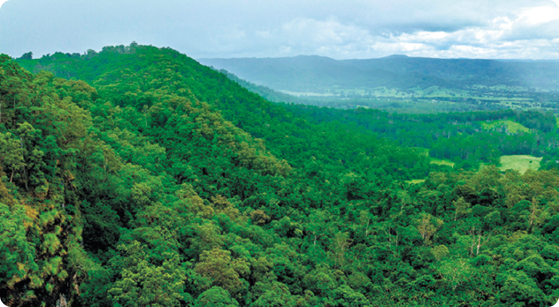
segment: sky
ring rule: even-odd
[[[318,55],[341,59],[375,58],[397,54],[412,56],[448,58],[519,59],[559,59],[559,0],[356,0],[96,0],[0,0],[0,52],[17,58],[30,50],[37,57],[58,51],[82,53],[89,49],[98,51],[108,45],[127,45],[133,42],[161,47],[171,47],[194,58],[279,57],[302,55]]]

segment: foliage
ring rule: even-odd
[[[403,128],[408,119],[434,142],[454,141],[452,150],[466,154],[492,144],[467,145],[467,139],[434,128],[454,122],[465,132],[469,123],[510,116],[536,131],[547,125],[535,123],[548,115],[541,113],[473,113],[399,117],[376,111],[340,111],[273,104],[249,92],[222,75],[173,50],[132,44],[79,55],[56,54],[33,60],[17,60],[31,70],[52,70],[30,74],[7,56],[0,57],[0,101],[2,105],[0,137],[0,258],[0,297],[10,306],[52,306],[58,303],[79,306],[425,306],[517,305],[546,306],[556,298],[559,254],[559,173],[554,170],[502,171],[490,165],[473,172],[431,163],[423,149],[399,146],[412,137],[382,139],[374,130],[392,131],[389,115]],[[405,180],[425,177],[425,181],[409,185]],[[494,140],[489,132],[485,141]]]

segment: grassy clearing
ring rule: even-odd
[[[500,170],[503,171],[510,169],[519,171],[521,174],[525,173],[529,169],[535,170],[539,169],[542,158],[539,158],[527,155],[516,155],[512,156],[502,156],[500,161],[501,165]]]
[[[527,133],[531,132],[529,128],[526,127],[519,123],[509,120],[497,120],[499,121],[495,121],[488,123],[482,123],[482,127],[487,130],[493,129],[494,128],[498,126],[505,125],[510,132],[515,134],[519,132],[519,131]]]
[[[426,181],[426,179],[415,179],[413,180],[409,180],[405,182],[413,184],[418,184],[422,183]]]
[[[430,162],[431,164],[446,165],[452,167],[454,167],[455,163],[449,160],[439,159],[431,157],[430,158]],[[419,153],[425,156],[429,157],[429,149],[425,148],[418,147],[414,147]]]
[[[449,167],[454,167],[455,163],[449,160],[445,160],[433,158],[431,158],[431,164],[444,165],[451,166]]]

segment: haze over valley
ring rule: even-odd
[[[339,107],[370,107],[383,108],[391,105],[387,101],[394,102],[406,109],[413,107],[418,110],[467,110],[536,108],[555,109],[559,100],[559,60],[522,61],[418,58],[394,55],[385,58],[361,60],[335,60],[330,58],[314,56],[302,56],[286,58],[244,58],[222,59],[200,59],[200,63],[228,72],[241,79],[299,98],[275,97],[268,95],[269,99],[277,101],[282,99],[297,102]]]

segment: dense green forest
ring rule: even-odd
[[[460,112],[427,114],[422,113],[401,113],[396,110],[403,108],[414,111],[413,107],[431,108],[421,103],[415,106],[404,103],[398,107],[399,102],[390,102],[382,106],[385,110],[364,108],[357,105],[348,110],[344,108],[322,107],[312,106],[317,101],[283,94],[268,88],[250,83],[222,70],[229,78],[247,89],[273,101],[279,102],[294,113],[311,119],[316,124],[337,122],[374,132],[383,137],[393,140],[402,146],[423,148],[427,150],[432,157],[451,160],[460,168],[469,169],[478,169],[482,163],[499,164],[499,158],[503,155],[533,155],[544,158],[545,169],[557,167],[555,161],[559,161],[557,121],[552,111],[538,110],[523,111],[510,109],[488,112]],[[514,131],[506,124],[511,121],[521,125],[526,129],[522,131]],[[462,105],[453,111],[465,111]],[[348,107],[347,102],[342,106]]]
[[[501,155],[535,155],[551,161],[557,155],[556,150],[559,145],[559,137],[556,118],[552,112],[532,111],[518,111],[508,110],[488,112],[473,112],[422,114],[401,114],[369,109],[342,110],[331,108],[323,108],[293,104],[285,106],[308,116],[315,122],[339,122],[360,127],[395,141],[402,146],[427,148],[431,157],[452,160],[464,169],[478,169],[481,163],[498,164]],[[506,123],[513,122],[521,125],[526,130],[520,131],[513,131]],[[552,168],[552,164],[545,167]]]
[[[497,123],[488,128],[480,124],[508,119],[529,128],[538,143],[526,143],[532,154],[554,154],[551,143],[556,129],[553,116],[547,113],[510,111],[427,115],[400,115],[374,110],[336,110],[269,102],[221,74],[171,49],[132,44],[79,54],[56,53],[39,59],[0,57],[0,298],[9,306],[263,306],[549,306],[559,298],[559,173],[555,169],[504,173],[489,164],[479,170],[430,164],[425,148],[433,155],[460,157],[460,153],[437,153],[446,140],[478,140],[470,129],[479,130],[496,151],[523,150],[520,145],[494,144],[493,133],[521,138]],[[476,151],[465,161],[485,161]],[[423,139],[401,133],[408,130],[424,134]],[[427,178],[422,184],[406,183],[414,178]]]

